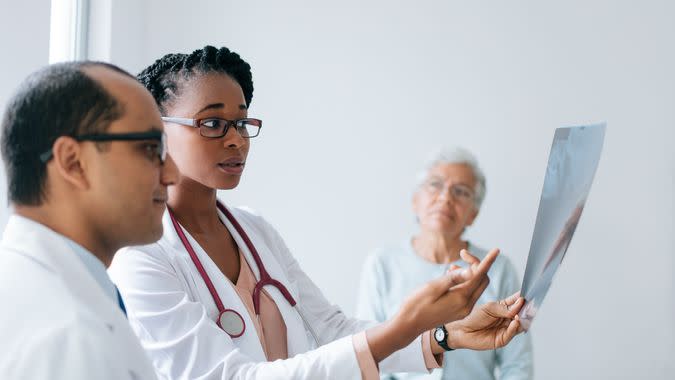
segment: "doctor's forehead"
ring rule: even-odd
[[[152,129],[159,130],[163,130],[163,124],[161,120],[161,115],[153,97],[135,78],[116,71],[104,66],[92,66],[84,69],[85,74],[100,83],[110,95],[114,97],[123,110],[122,116],[111,124],[108,132],[137,131],[143,131]]]

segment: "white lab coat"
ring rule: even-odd
[[[265,287],[274,300],[286,324],[289,359],[267,362],[251,317],[233,286],[189,233],[185,231],[187,237],[214,285],[225,307],[233,309],[243,316],[246,326],[245,334],[238,338],[232,338],[219,328],[215,322],[218,312],[212,297],[175,230],[167,211],[163,218],[164,235],[158,243],[140,247],[128,248],[117,253],[109,271],[124,297],[132,326],[152,360],[160,378],[178,379],[360,379],[361,375],[353,345],[351,335],[364,330],[373,323],[347,318],[338,307],[329,303],[317,287],[301,269],[276,231],[260,217],[244,209],[228,208],[251,239],[270,275],[285,285],[298,303],[294,309],[275,287]],[[419,336],[413,343],[380,363],[380,370],[388,372],[427,372]],[[218,211],[221,219],[231,233],[257,278],[259,277],[258,269],[246,245],[226,217]],[[320,348],[316,349],[311,329],[317,337]],[[300,311],[310,327],[303,323]]]
[[[0,320],[0,379],[7,380],[22,379],[91,380],[155,379],[156,375],[150,361],[140,345],[118,304],[108,296],[92,276],[65,238],[41,224],[14,214],[9,220],[0,243],[0,299],[2,303]]]

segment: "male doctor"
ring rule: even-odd
[[[163,128],[158,109],[151,95],[129,74],[109,64],[89,62],[54,64],[32,74],[21,86],[9,103],[2,122],[1,150],[7,176],[9,201],[14,208],[0,243],[0,299],[3,305],[0,318],[0,379],[155,379],[152,367],[126,319],[123,301],[105,272],[114,254],[122,246],[152,243],[161,236],[167,189],[176,179],[177,169],[165,152]]]

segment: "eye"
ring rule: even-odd
[[[437,180],[430,180],[427,184],[430,189],[435,191],[439,191],[443,188],[443,184],[441,181]]]
[[[225,120],[213,118],[214,119],[205,119],[200,122],[200,127],[203,127],[209,129],[217,129],[221,128],[224,123],[226,123],[226,121]]]
[[[159,157],[160,148],[160,144],[155,142],[148,142],[142,144],[142,148],[148,159],[154,160],[155,158]]]
[[[462,198],[469,199],[473,197],[473,194],[469,189],[462,186],[457,186],[453,187],[453,193],[457,196]]]

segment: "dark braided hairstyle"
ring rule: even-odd
[[[250,65],[237,54],[224,47],[217,49],[212,46],[206,46],[202,49],[196,50],[190,54],[168,54],[157,60],[137,75],[138,80],[149,90],[157,103],[162,114],[165,115],[165,106],[179,95],[181,82],[186,81],[197,74],[204,74],[213,72],[227,74],[238,83],[243,92],[247,107],[251,104],[253,92],[253,85]]]

